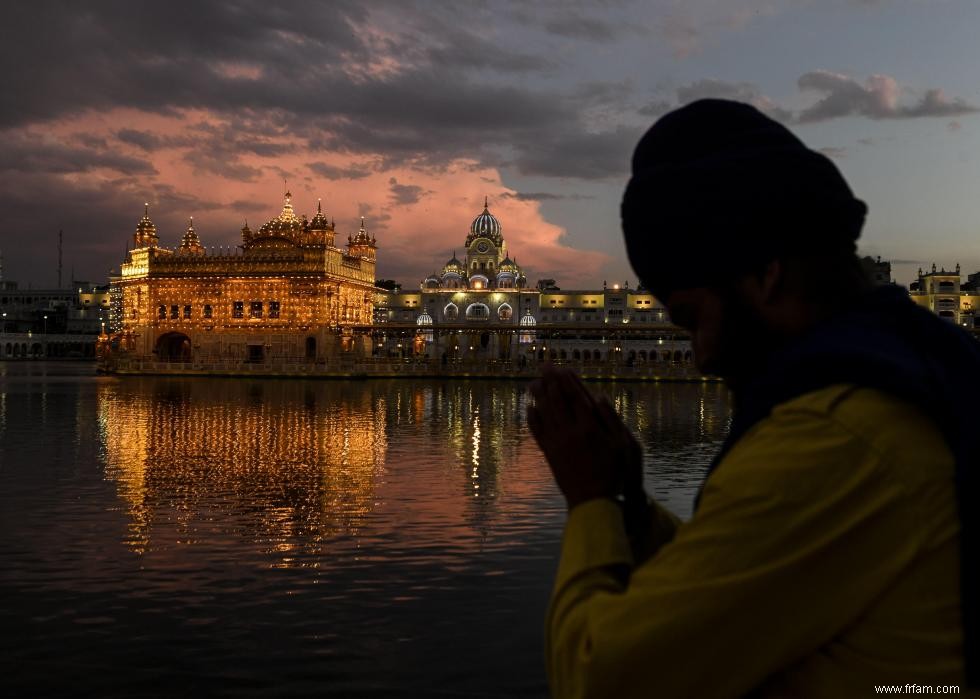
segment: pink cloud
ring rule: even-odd
[[[546,220],[537,201],[522,201],[503,182],[499,171],[471,160],[458,159],[438,168],[418,167],[408,163],[385,167],[384,153],[342,153],[308,147],[308,139],[267,121],[258,135],[254,130],[238,134],[230,118],[200,110],[185,110],[170,115],[149,114],[129,109],[119,109],[43,125],[46,137],[66,144],[104,140],[115,154],[148,160],[156,174],[125,177],[103,166],[84,173],[89,182],[113,183],[119,201],[131,201],[132,218],[118,221],[119,230],[107,231],[107,240],[118,240],[130,233],[147,200],[164,245],[176,245],[191,215],[204,246],[237,245],[244,217],[254,229],[280,212],[284,177],[287,181],[297,213],[312,216],[320,199],[326,215],[336,220],[338,244],[357,229],[362,214],[379,244],[379,276],[396,279],[409,289],[427,274],[441,267],[454,249],[461,252],[471,222],[482,210],[484,196],[489,197],[491,211],[501,222],[509,253],[524,267],[532,284],[537,278],[554,278],[566,288],[596,285],[609,256],[601,252],[574,249],[564,242],[565,229]],[[323,173],[357,172],[355,177],[324,177]]]

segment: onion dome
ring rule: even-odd
[[[498,269],[501,272],[516,272],[518,269],[516,263],[509,258],[507,255],[504,260],[499,264]]]
[[[463,264],[456,256],[454,251],[451,259],[444,265],[443,274],[450,272],[454,272],[461,274],[465,272],[465,268]]]
[[[199,238],[193,226],[193,217],[190,217],[190,223],[182,238],[180,246],[180,252],[184,253],[199,254],[203,253],[204,249],[200,242]]]
[[[475,238],[484,237],[489,239],[499,246],[502,242],[502,238],[501,234],[502,230],[500,223],[488,210],[488,202],[485,197],[485,205],[482,213],[473,220],[466,241],[467,247]]]
[[[323,214],[320,200],[318,198],[317,212],[309,224],[309,229],[315,231],[323,231],[329,229],[329,224],[326,218]]]
[[[423,308],[423,313],[419,315],[415,323],[420,326],[433,324],[433,320],[430,314],[428,314],[427,308]]]
[[[293,238],[303,232],[303,222],[296,216],[291,203],[291,194],[288,190],[284,196],[284,203],[282,211],[280,215],[264,224],[259,230],[259,237],[263,237],[276,236],[280,237]]]
[[[520,326],[527,327],[536,326],[536,320],[531,313],[530,309],[526,309],[524,316],[520,320]]]
[[[143,217],[139,220],[134,237],[135,248],[156,246],[158,242],[157,230],[155,226],[148,216],[148,204],[146,202]]]

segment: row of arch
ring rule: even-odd
[[[475,289],[479,290],[496,289],[514,289],[523,286],[523,279],[508,272],[502,272],[491,283],[491,279],[481,274],[472,275],[467,279],[453,273],[448,273],[441,278],[431,277],[424,282],[424,288],[429,289]]]
[[[480,302],[475,302],[466,307],[464,316],[468,320],[488,320],[491,316],[491,311],[487,304]],[[450,302],[443,310],[443,317],[448,321],[458,320],[459,316],[459,307],[454,303]],[[513,317],[513,308],[507,303],[502,303],[497,309],[497,317],[501,320],[507,321]]]

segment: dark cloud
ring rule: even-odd
[[[862,84],[851,77],[827,71],[812,71],[801,76],[798,81],[799,89],[816,92],[822,96],[817,102],[799,113],[797,118],[800,123],[818,121],[847,116],[862,116],[874,119],[894,119],[941,116],[960,116],[978,111],[977,107],[959,98],[948,99],[940,89],[926,89],[918,98],[903,103],[904,91],[894,78],[884,75],[873,75]]]
[[[153,175],[158,171],[147,161],[117,153],[112,150],[73,146],[32,134],[7,133],[0,135],[0,151],[5,155],[0,161],[0,170],[57,174],[86,173],[98,169],[110,169],[126,175]]]
[[[262,169],[243,163],[239,155],[230,149],[206,150],[191,149],[185,154],[183,159],[192,166],[195,172],[216,175],[229,179],[244,182],[251,182],[257,180],[262,174]]]
[[[270,208],[267,202],[263,202],[249,199],[238,199],[229,203],[228,207],[234,210],[247,214],[251,214],[263,212],[268,212]]]
[[[141,131],[127,128],[116,131],[116,136],[121,142],[133,145],[145,151],[155,151],[164,146],[164,139],[148,131]]]
[[[327,163],[321,162],[307,163],[307,167],[315,174],[320,177],[330,180],[353,180],[365,178],[372,173],[372,169],[369,163],[359,163],[344,167],[341,167]]]
[[[0,123],[14,124],[92,109],[103,109],[124,105],[157,112],[175,106],[205,106],[229,108],[248,105],[254,100],[267,106],[311,74],[310,64],[336,65],[343,59],[367,62],[370,50],[351,28],[366,19],[367,13],[358,3],[338,1],[326,5],[298,3],[285,10],[259,0],[168,5],[121,2],[97,2],[81,7],[66,0],[60,2],[42,1],[31,4],[16,4],[6,9],[4,41],[0,43],[0,64],[8,67],[0,73]],[[250,80],[237,76],[236,67],[261,66],[262,79]],[[36,51],[37,36],[56,37],[57,50]]]
[[[593,180],[622,176],[628,171],[632,150],[642,133],[642,129],[622,127],[611,131],[592,133],[563,129],[547,135],[542,134],[536,146],[522,149],[511,164],[525,174],[555,177],[566,177]]]
[[[642,115],[658,117],[674,108],[699,99],[710,98],[728,99],[749,103],[776,120],[788,123],[808,123],[850,116],[861,116],[873,119],[900,119],[943,116],[960,116],[977,112],[979,108],[959,98],[948,99],[940,89],[930,88],[909,100],[905,91],[894,78],[884,75],[873,75],[863,84],[848,76],[824,71],[810,71],[797,80],[799,89],[822,95],[816,102],[798,112],[784,108],[762,93],[761,89],[753,83],[704,79],[676,88],[676,103],[657,98],[638,110]]]
[[[202,215],[222,207],[218,202],[187,195],[165,185],[147,185],[147,178],[140,176],[123,176],[112,179],[90,178],[71,180],[60,175],[36,171],[24,172],[0,171],[0,189],[3,193],[4,221],[9,230],[21,231],[25,234],[5,236],[2,244],[7,280],[55,285],[56,275],[58,229],[64,230],[64,269],[75,268],[77,278],[102,282],[111,268],[118,265],[131,242],[136,225],[143,212],[143,202],[149,202],[151,217],[157,226],[164,246],[176,246],[187,224],[186,214]],[[202,240],[206,246],[237,243],[239,234],[236,228],[212,226],[204,216],[201,220]]]
[[[398,183],[397,178],[391,177],[389,180],[389,188],[391,199],[395,205],[408,205],[417,203],[426,193],[423,187],[416,185],[406,185]]]
[[[291,151],[285,141],[305,137],[311,147],[356,154],[384,154],[386,167],[408,162],[436,168],[463,156],[492,166],[514,161],[529,175],[560,171],[575,176],[564,164],[528,152],[545,136],[558,142],[571,142],[600,123],[605,132],[586,134],[585,140],[616,139],[616,123],[608,118],[597,120],[585,112],[601,103],[608,109],[616,96],[596,85],[558,90],[503,80],[511,72],[553,71],[557,66],[549,52],[532,44],[525,50],[505,45],[485,29],[493,24],[493,10],[481,6],[381,3],[369,7],[357,2],[299,3],[276,7],[255,0],[168,7],[118,2],[82,5],[41,1],[38,7],[11,6],[7,40],[0,48],[9,69],[0,72],[0,124],[16,125],[118,107],[178,115],[201,108],[228,121],[222,133],[205,124],[187,126],[193,134],[174,140],[134,124],[116,132],[120,142],[149,153],[164,147],[187,148],[186,159],[196,170],[244,181],[256,178],[259,170],[240,157],[246,153],[270,158]],[[607,37],[620,30],[605,20],[554,8],[539,13],[551,31]],[[32,56],[31,38],[39,32],[59,38],[58,52]]]
[[[108,149],[109,145],[105,138],[97,135],[85,133],[77,133],[72,136],[74,141],[88,148],[97,149]]]

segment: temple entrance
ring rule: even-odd
[[[264,346],[260,344],[249,344],[247,347],[246,361],[252,363],[262,363],[264,360]]]
[[[307,337],[305,341],[305,355],[306,359],[311,360],[316,358],[316,339],[313,337]]]
[[[157,341],[156,350],[158,361],[169,362],[191,362],[191,342],[189,337],[182,333],[174,332],[170,332],[161,336]]]

